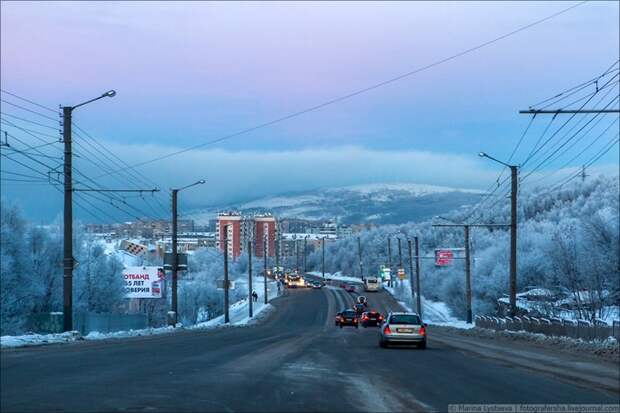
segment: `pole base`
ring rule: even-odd
[[[169,311],[167,314],[167,322],[169,326],[171,326],[175,327],[177,323],[177,316],[176,312],[172,311]]]

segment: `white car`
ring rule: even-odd
[[[391,344],[416,344],[420,349],[425,349],[427,337],[426,330],[427,324],[423,323],[419,315],[415,313],[405,312],[390,312],[381,326],[379,334],[379,343],[380,347],[384,348]]]

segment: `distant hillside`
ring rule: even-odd
[[[307,219],[337,219],[343,224],[366,223],[379,223],[396,224],[424,220],[436,215],[457,209],[477,202],[482,194],[481,191],[420,184],[370,184],[343,187],[327,188],[295,194],[262,198],[245,203],[226,205],[219,208],[211,208],[194,212],[191,216],[199,222],[213,219],[218,210],[234,209],[249,214],[269,211],[280,217]]]

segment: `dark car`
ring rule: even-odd
[[[337,327],[342,319],[342,312],[337,312],[339,313],[336,313],[335,320],[335,324]]]
[[[348,292],[355,292],[356,290],[355,286],[351,285],[347,285],[345,289]]]
[[[358,316],[354,310],[346,310],[340,313],[340,319],[338,322],[338,324],[341,328],[348,325],[349,326],[353,326],[358,329]]]
[[[383,321],[383,317],[379,312],[375,311],[367,311],[363,313],[362,314],[361,319],[361,323],[364,328],[371,326],[380,326]]]

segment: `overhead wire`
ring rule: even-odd
[[[323,102],[318,104],[260,124],[198,144],[160,156],[134,164],[133,168],[139,167],[211,145],[260,129],[303,115],[368,92],[401,80],[456,59],[495,43],[552,19],[586,3],[588,0],[585,0],[540,19],[499,36],[464,50],[421,67],[391,78],[352,92]],[[125,167],[115,171],[114,173],[120,172],[129,168]],[[99,178],[108,175],[104,174],[94,177]]]

